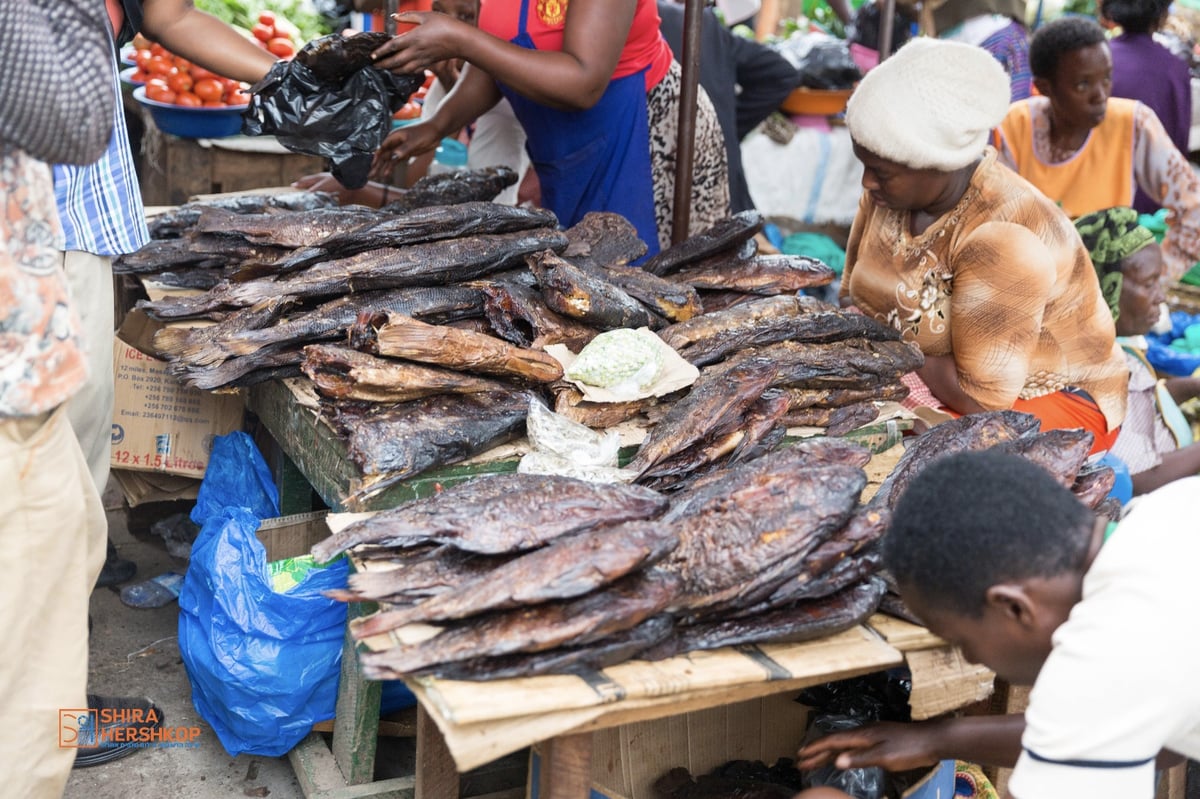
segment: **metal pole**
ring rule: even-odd
[[[698,86],[703,0],[685,0],[683,35],[682,75],[679,103],[678,136],[676,162],[672,243],[679,243],[688,237],[692,188],[692,175],[695,156],[695,124],[698,101]]]
[[[389,35],[396,36],[397,25],[396,21],[392,16],[398,12],[399,6],[399,0],[386,0],[385,5],[385,13],[384,18],[385,32]]]
[[[879,58],[881,62],[890,56],[892,43],[895,13],[895,0],[885,0],[884,6],[882,12],[882,18],[880,27]]]

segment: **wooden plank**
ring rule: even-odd
[[[308,799],[328,790],[344,786],[344,780],[329,750],[320,734],[313,731],[288,752],[288,758],[292,765],[303,794]]]
[[[1000,714],[1010,714],[1023,713],[1027,707],[1030,689],[1025,686],[1012,686],[1002,680],[996,679],[996,693],[993,698],[993,712]],[[988,774],[999,796],[1007,796],[1008,782],[1012,773],[1012,768],[997,768],[994,775]]]
[[[540,799],[587,799],[590,793],[592,745],[591,734],[585,733],[558,737],[548,742],[540,776]],[[431,799],[441,799],[448,794],[431,795]]]
[[[416,764],[414,799],[456,799],[459,795],[459,776],[442,735],[424,710],[419,706],[417,717]]]
[[[888,643],[903,652],[941,647],[945,645],[945,641],[925,628],[883,613],[875,613],[865,623],[867,627],[877,633]]]
[[[361,676],[353,640],[347,627],[345,633],[337,701],[335,708],[333,754],[346,783],[352,785],[367,783],[373,779],[377,744],[377,735],[382,685],[377,681],[364,680]],[[348,618],[360,611],[356,604],[349,607]]]

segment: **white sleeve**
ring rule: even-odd
[[[494,200],[498,203],[512,205],[516,203],[520,182],[529,166],[529,160],[525,148],[525,134],[507,99],[502,98],[494,107],[477,119],[468,148],[468,166],[471,170],[495,166],[508,166],[518,173],[518,183],[506,189]]]

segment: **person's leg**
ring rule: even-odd
[[[63,407],[49,415],[0,421],[0,507],[0,545],[15,567],[7,576],[0,607],[0,719],[0,772],[5,775],[4,794],[36,799],[61,797],[76,751],[69,747],[75,728],[61,717],[60,711],[87,707],[85,695],[88,657],[87,619],[89,595],[105,557],[105,524],[100,501]]]
[[[63,265],[68,278],[73,304],[81,320],[81,337],[87,352],[90,379],[67,404],[70,422],[85,458],[98,493],[103,494],[109,477],[114,389],[112,356],[114,321],[113,278],[110,258],[77,251],[64,252]],[[111,585],[133,578],[136,567],[131,561],[120,559],[110,542],[99,585]]]

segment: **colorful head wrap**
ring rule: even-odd
[[[1120,266],[1124,260],[1155,241],[1153,232],[1139,224],[1137,211],[1128,207],[1114,207],[1088,214],[1075,220],[1075,225],[1088,251],[1100,282],[1102,293],[1115,321],[1119,315],[1119,301],[1123,278]]]

